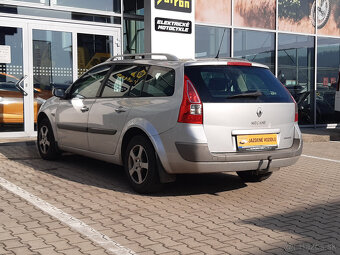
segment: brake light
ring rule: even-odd
[[[178,122],[183,123],[199,124],[203,124],[203,105],[197,92],[193,84],[187,76],[185,74],[184,80],[184,84],[183,97],[180,109],[178,118]]]
[[[298,105],[294,98],[290,92],[287,88],[288,87],[284,86],[281,82],[281,84],[286,90],[289,94],[294,103],[295,107],[295,115],[294,122],[298,122]]]
[[[227,65],[230,66],[252,66],[252,64],[247,62],[228,62]]]
[[[293,101],[295,106],[295,115],[294,122],[298,122],[298,105],[293,96],[289,93]],[[288,89],[286,90],[289,92]]]
[[[299,117],[298,116],[298,106],[296,102],[295,101],[294,99],[295,107],[295,118],[294,122],[298,122]]]

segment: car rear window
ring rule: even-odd
[[[270,71],[267,69],[258,67],[240,66],[189,66],[185,68],[185,72],[196,88],[203,103],[204,102],[232,102],[230,103],[239,102],[280,102],[291,103],[292,99],[289,93]]]

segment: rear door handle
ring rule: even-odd
[[[81,109],[81,113],[82,111],[83,113],[89,111],[89,108],[87,106],[83,106]]]
[[[122,107],[119,107],[114,110],[118,113],[126,112],[126,109]]]

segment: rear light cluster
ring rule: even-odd
[[[281,83],[283,87],[284,87],[291,97],[292,101],[293,100],[295,107],[295,115],[294,122],[298,122],[298,105],[294,98],[286,87],[287,86],[285,86]]]
[[[284,86],[286,88],[290,95],[294,103],[295,107],[295,117],[294,122],[298,122],[298,105],[294,98],[290,93],[286,87]]]
[[[295,101],[294,99],[295,107],[295,118],[294,122],[298,122],[298,118],[299,120],[298,115],[298,106],[296,102]]]
[[[183,97],[180,109],[178,118],[178,122],[183,123],[199,124],[203,124],[203,105],[199,96],[193,84],[187,76],[185,74],[184,80],[184,84]]]
[[[340,69],[339,72],[338,79],[336,91],[340,91]]]

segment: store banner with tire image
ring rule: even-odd
[[[315,0],[313,3],[311,10],[310,16],[312,24],[315,27],[317,23],[317,28],[320,29],[324,27],[328,21],[330,16],[331,10],[331,1],[329,0]],[[317,16],[317,22],[316,19],[316,14]]]

